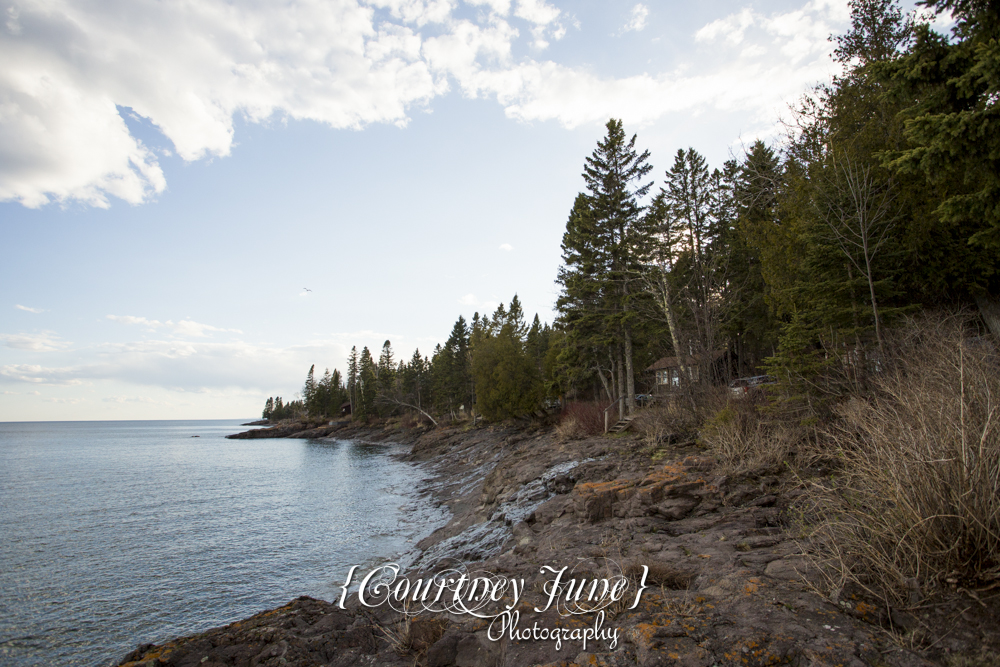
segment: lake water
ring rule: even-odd
[[[423,471],[389,456],[404,451],[400,446],[281,439],[227,440],[222,436],[242,430],[239,421],[187,421],[0,423],[0,665],[108,665],[142,642],[159,642],[227,623],[285,603],[302,594],[334,601],[349,567],[397,560],[443,520],[443,514],[413,495]]]

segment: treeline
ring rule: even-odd
[[[299,418],[305,413],[304,406],[302,401],[291,401],[288,403],[284,403],[282,397],[269,397],[266,402],[262,415],[263,418],[277,421],[285,419],[292,419]]]
[[[557,381],[565,390],[595,376],[609,397],[624,397],[632,410],[639,369],[661,353],[677,355],[679,385],[719,381],[719,374],[769,372],[781,378],[784,398],[814,410],[832,395],[866,384],[882,364],[885,327],[904,315],[930,306],[967,305],[976,308],[994,335],[1000,336],[1000,59],[996,38],[1000,22],[995,2],[926,2],[935,10],[949,9],[958,22],[950,38],[937,34],[926,21],[903,13],[893,0],[853,0],[850,32],[832,39],[843,74],[804,97],[782,142],[774,147],[757,140],[740,157],[711,170],[696,149],[679,150],[662,178],[654,178],[649,156],[615,119],[583,168],[586,190],[575,199],[564,237],[556,332],[561,334]],[[729,363],[716,363],[722,351]]]
[[[546,395],[545,358],[552,330],[535,315],[532,325],[527,325],[519,298],[515,295],[509,305],[500,304],[491,317],[475,314],[470,324],[460,315],[444,345],[437,345],[429,359],[416,350],[408,361],[396,360],[390,341],[385,341],[377,360],[366,346],[359,353],[354,346],[349,356],[346,376],[342,377],[338,370],[326,371],[320,380],[315,380],[315,366],[310,368],[302,392],[302,401],[295,403],[300,412],[277,412],[275,402],[269,398],[264,411],[264,418],[332,418],[347,415],[362,420],[417,412],[433,422],[442,417],[453,419],[476,414],[492,421],[533,413],[540,408]]]
[[[368,349],[352,352],[346,377],[305,383],[302,396],[308,415],[332,416],[346,403],[360,419],[417,410],[432,419],[475,412],[491,420],[533,412],[548,398],[565,397],[623,403],[629,413],[654,380],[642,371],[659,357],[674,356],[672,384],[681,390],[766,371],[782,379],[785,399],[813,410],[827,397],[865,384],[882,365],[885,328],[904,315],[930,306],[965,305],[975,308],[994,335],[1000,336],[1000,56],[996,43],[1000,22],[994,3],[945,0],[926,3],[934,11],[950,10],[958,23],[950,36],[938,35],[924,19],[903,13],[894,0],[853,0],[850,31],[832,39],[843,73],[803,98],[782,141],[772,146],[757,140],[739,156],[713,169],[695,148],[678,150],[669,168],[656,175],[649,153],[613,118],[583,169],[584,188],[572,205],[563,235],[557,318],[551,327],[526,323],[517,298],[490,317],[459,318],[445,344],[425,358],[417,351],[408,362],[396,362],[388,340],[376,361]]]

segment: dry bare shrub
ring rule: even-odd
[[[943,581],[970,587],[1000,580],[1000,368],[994,348],[985,338],[967,336],[969,321],[956,315],[913,320],[895,335],[885,372],[876,380],[876,394],[842,404],[837,431],[844,472],[835,485],[821,490],[818,497],[827,517],[819,532],[841,569],[843,577],[896,604],[916,604],[924,592]]]
[[[600,403],[591,401],[570,401],[565,406],[560,419],[560,426],[571,421],[575,421],[574,429],[579,429],[581,435],[595,435],[604,431],[604,408]]]
[[[654,446],[668,442],[674,439],[682,438],[697,431],[698,422],[697,418],[690,406],[679,401],[670,401],[639,411],[633,423],[633,430],[643,435],[646,442],[649,446]]]
[[[586,435],[580,424],[575,417],[571,415],[567,415],[562,418],[555,429],[557,439],[561,441],[572,440],[581,438]]]
[[[650,407],[639,410],[633,423],[633,430],[643,435],[647,445],[654,447],[673,440],[693,439],[700,426],[726,404],[726,387],[705,386],[690,387],[681,392],[660,396],[658,402]]]
[[[806,440],[807,432],[801,425],[775,414],[760,410],[765,398],[748,395],[744,398],[731,400],[710,419],[706,422],[700,433],[699,442],[707,448],[717,461],[721,471],[727,474],[740,474],[781,465]]]

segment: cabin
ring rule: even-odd
[[[732,355],[728,350],[723,349],[712,352],[706,355],[697,354],[683,358],[683,365],[687,367],[688,375],[688,383],[695,384],[702,381],[702,374],[707,374],[706,380],[713,384],[723,383],[731,374]],[[644,370],[652,382],[652,393],[657,394],[668,393],[680,389],[682,385],[682,366],[680,358],[676,356],[661,358]]]

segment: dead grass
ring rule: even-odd
[[[995,667],[1000,664],[1000,655],[993,652],[983,646],[978,653],[973,654],[949,656],[946,661],[947,667]]]
[[[779,466],[807,440],[808,431],[800,425],[779,415],[760,410],[765,400],[762,394],[758,399],[750,395],[745,398],[730,400],[706,422],[700,433],[699,441],[715,457],[723,474],[740,474]]]
[[[680,570],[669,564],[656,561],[627,560],[624,567],[624,574],[630,581],[637,582],[641,581],[643,573],[642,565],[645,565],[648,569],[645,582],[649,585],[671,590],[687,590],[695,578],[691,573]]]
[[[447,623],[444,619],[423,617],[419,615],[404,612],[395,623],[388,625],[377,624],[377,628],[382,634],[394,652],[400,656],[407,656],[411,655],[420,658],[424,656],[429,648],[443,635],[447,627]],[[407,611],[411,605],[407,604]]]
[[[599,402],[583,401],[572,401],[567,403],[562,413],[559,424],[556,429],[557,436],[563,439],[571,439],[603,433],[604,429],[604,418],[603,407]]]
[[[834,484],[814,485],[825,519],[817,532],[831,560],[839,567],[843,581],[855,583],[895,605],[914,606],[939,584],[959,585],[971,591],[1000,586],[1000,367],[993,346],[983,338],[970,338],[968,318],[953,315],[912,321],[893,339],[885,370],[876,380],[876,393],[869,397],[857,397],[839,406],[839,420],[830,433],[838,441],[837,453],[843,462],[842,474]]]
[[[573,415],[567,415],[561,419],[555,430],[557,440],[563,441],[579,439],[585,436],[586,434],[579,421]]]
[[[725,405],[727,401],[727,387],[707,386],[690,387],[673,395],[661,396],[658,403],[652,406],[638,411],[632,429],[643,436],[644,444],[653,450],[663,444],[694,439],[701,425]]]

